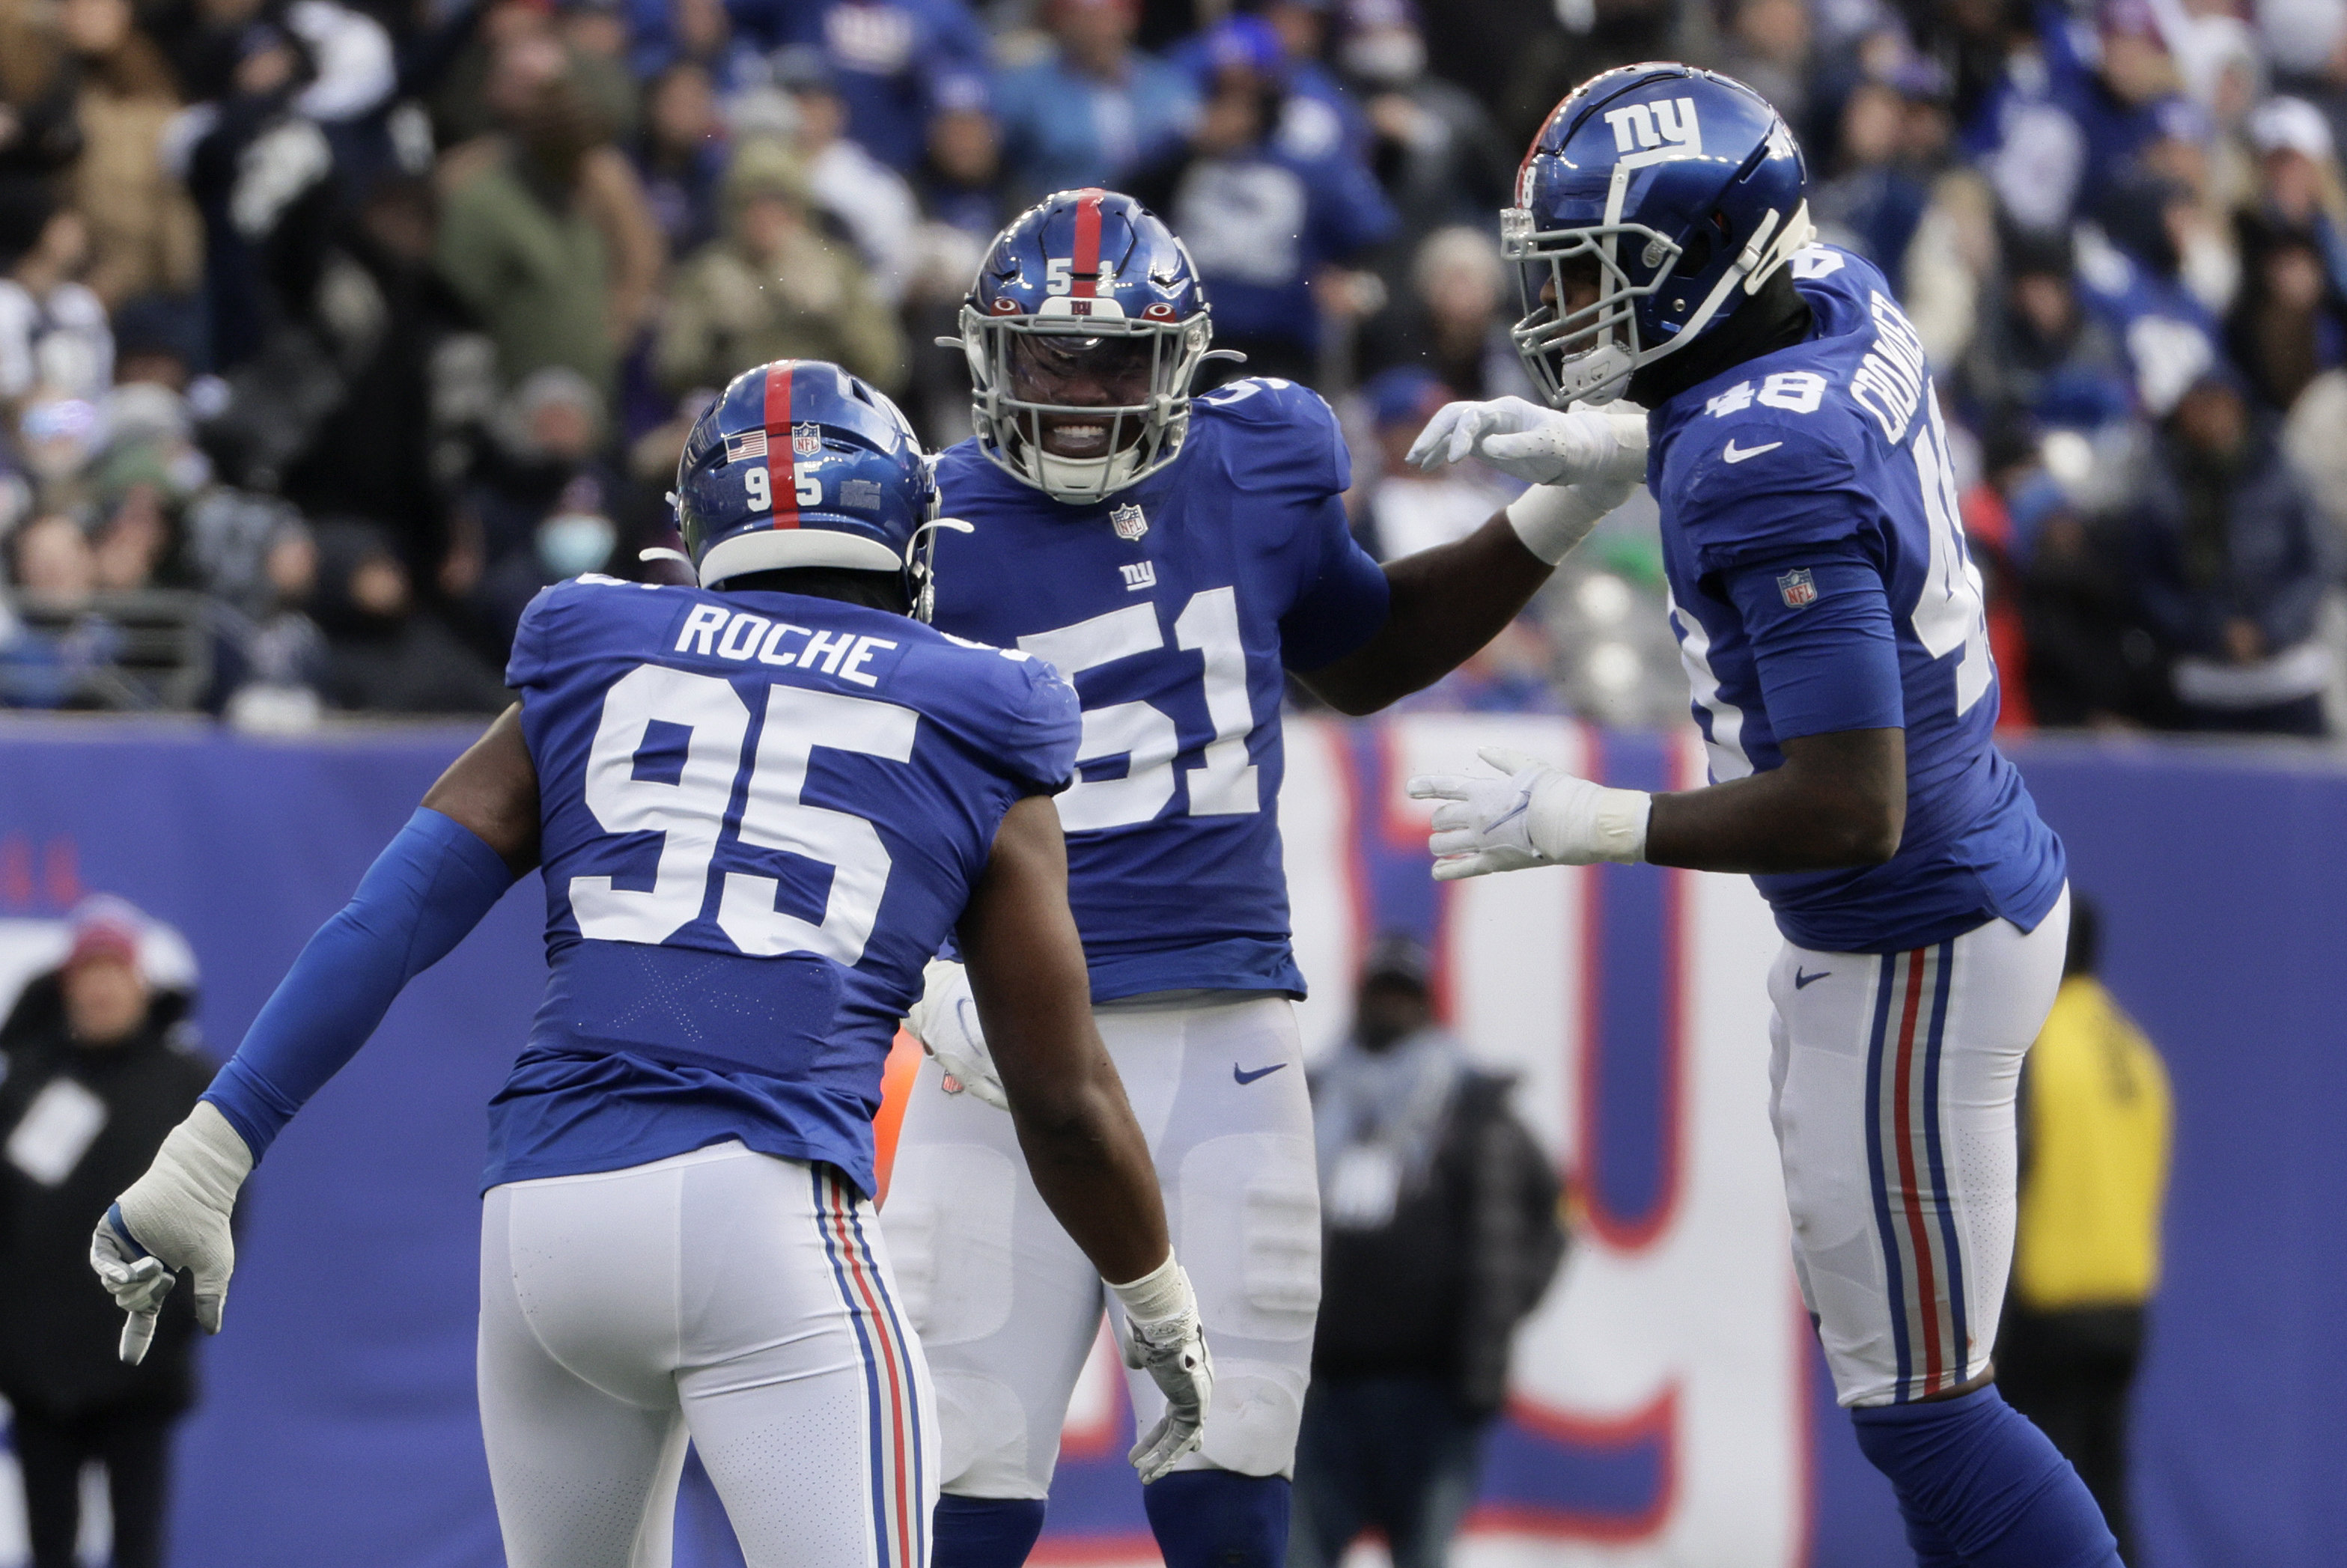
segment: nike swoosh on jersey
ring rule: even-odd
[[[1722,460],[1727,464],[1733,465],[1778,448],[1784,444],[1780,441],[1744,449],[1737,448],[1732,436],[1722,450]]]
[[[1832,971],[1822,971],[1813,974],[1804,974],[1798,965],[1794,983],[1797,990],[1804,989],[1809,985],[1829,976]]]
[[[1245,1086],[1278,1071],[1286,1066],[1286,1062],[1283,1061],[1252,1071],[1242,1071],[1235,1061],[1234,1066],[1234,1079],[1240,1086]]]

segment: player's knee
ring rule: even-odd
[[[976,1373],[933,1368],[932,1377],[938,1416],[940,1476],[943,1486],[957,1494],[990,1499],[1040,1499],[1047,1495],[1057,1453],[1056,1430],[1047,1434],[1040,1446],[1035,1440],[1035,1425],[1016,1391],[1001,1380]]]
[[[1292,1475],[1302,1409],[1305,1376],[1289,1368],[1235,1360],[1218,1363],[1216,1381],[1199,1450],[1184,1463],[1188,1468],[1219,1470],[1256,1478]]]

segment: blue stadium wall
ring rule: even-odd
[[[1322,992],[1305,1012],[1307,1039],[1341,1026],[1343,976],[1368,934],[1407,926],[1438,943],[1449,1006],[1479,1051],[1523,1070],[1526,1113],[1580,1185],[1583,1245],[1526,1338],[1518,1399],[1499,1432],[1468,1558],[1476,1563],[1653,1561],[1866,1568],[1903,1560],[1886,1489],[1856,1455],[1788,1289],[1780,1206],[1768,1184],[1752,980],[1768,957],[1765,917],[1737,881],[1627,867],[1439,897],[1426,881],[1399,777],[1491,739],[1532,744],[1616,782],[1665,786],[1696,777],[1701,759],[1683,740],[1593,733],[1560,722],[1424,717],[1381,726],[1293,725],[1286,810],[1300,949]],[[2317,1568],[2347,1533],[2347,1355],[2332,1326],[2347,1278],[2334,1216],[2347,1210],[2347,1163],[2335,1126],[2347,1092],[2347,763],[2323,753],[2048,739],[2017,753],[2045,813],[2069,842],[2075,883],[2105,906],[2108,979],[2168,1056],[2179,1109],[2168,1271],[2135,1411],[2140,1568]],[[501,1560],[471,1397],[476,1225],[484,1106],[523,1033],[542,976],[534,879],[397,1005],[378,1039],[286,1134],[251,1185],[227,1334],[206,1349],[206,1402],[181,1432],[173,1561],[184,1565],[485,1568]],[[0,945],[43,938],[85,890],[119,892],[185,934],[202,969],[200,1020],[216,1050],[231,1047],[292,958],[469,734],[431,728],[277,743],[174,726],[24,722],[0,728]],[[1129,1420],[1114,1375],[1098,1367],[1079,1398],[1044,1557],[1065,1563],[1146,1556],[1138,1494],[1120,1458]],[[737,1560],[706,1492],[689,1490],[678,1527],[682,1568]]]

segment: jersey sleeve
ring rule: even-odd
[[[565,581],[542,589],[533,598],[521,615],[512,642],[504,679],[509,688],[518,691],[543,684],[555,660],[554,641],[569,599],[576,593],[576,584]]]
[[[1686,459],[1665,481],[1674,486],[1676,524],[1691,548],[1697,577],[1706,577],[1795,550],[1854,539],[1865,531],[1880,510],[1862,485],[1851,446],[1863,438],[1846,412],[1829,407],[1809,413],[1790,413],[1757,406],[1722,418],[1700,414],[1678,436]]]
[[[1385,623],[1390,593],[1384,571],[1352,537],[1342,499],[1352,480],[1350,456],[1334,412],[1316,392],[1278,378],[1262,377],[1235,383],[1200,400],[1241,427],[1244,446],[1232,477],[1250,495],[1281,495],[1300,519],[1286,548],[1293,569],[1289,603],[1280,618],[1282,662],[1288,668],[1307,671],[1320,668],[1356,650]]]
[[[1723,581],[1749,639],[1770,727],[1778,742],[1808,735],[1864,729],[1905,727],[1898,644],[1883,579],[1872,560],[1855,540],[1843,539],[1796,548],[1726,571]]]
[[[1081,728],[1080,703],[1074,689],[1043,661],[1032,658],[1018,664],[1026,687],[1011,716],[1004,760],[1012,777],[1036,793],[1058,794],[1072,784]]]
[[[1323,503],[1311,525],[1310,549],[1301,591],[1280,621],[1283,664],[1291,669],[1307,671],[1320,669],[1359,648],[1384,625],[1389,610],[1390,586],[1384,570],[1351,535],[1341,497],[1333,496]]]

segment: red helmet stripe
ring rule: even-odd
[[[795,528],[799,526],[794,466],[787,465],[779,477],[773,473],[778,456],[788,463],[791,455],[793,361],[785,360],[768,365],[765,380],[763,418],[767,438],[769,482],[773,499],[773,528]]]
[[[1095,187],[1080,191],[1076,213],[1072,270],[1072,298],[1096,298],[1097,276],[1100,256],[1102,220],[1101,206],[1106,191]]]

